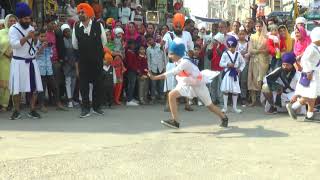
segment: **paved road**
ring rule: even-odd
[[[320,123],[309,123],[291,120],[284,114],[268,116],[263,113],[262,108],[246,108],[242,115],[228,114],[231,120],[229,129],[222,129],[218,127],[218,119],[203,108],[196,107],[196,112],[185,112],[181,110],[182,127],[178,130],[167,129],[160,124],[159,120],[168,118],[169,114],[162,111],[162,106],[146,106],[142,107],[119,107],[115,109],[106,111],[106,115],[102,117],[96,116],[86,119],[76,118],[80,113],[76,110],[65,112],[58,112],[53,110],[47,114],[43,114],[43,118],[38,120],[27,119],[14,121],[7,120],[10,114],[0,114],[0,179],[6,180],[17,179],[68,179],[114,179],[118,180],[129,179],[184,179],[207,179],[254,180],[258,179],[267,180],[314,180],[320,178]]]

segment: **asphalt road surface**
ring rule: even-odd
[[[303,122],[302,117],[295,121],[290,119],[286,114],[270,115],[264,115],[262,107],[250,108],[243,108],[244,112],[240,114],[229,113],[230,123],[230,128],[224,130],[218,126],[219,122],[218,118],[210,113],[203,107],[195,107],[195,112],[186,112],[181,108],[181,128],[177,130],[169,129],[161,125],[160,120],[168,119],[170,114],[163,112],[163,106],[156,105],[152,106],[128,107],[117,107],[111,110],[106,110],[104,116],[93,115],[89,118],[83,119],[78,118],[80,111],[76,109],[65,112],[56,111],[52,109],[40,119],[35,120],[26,118],[14,121],[8,120],[10,113],[0,113],[0,180],[16,180],[30,179],[34,180],[61,179],[71,180],[86,179],[111,179],[120,180],[129,179],[146,180],[161,179],[182,179],[247,180],[315,180],[320,178],[320,123],[312,122]]]

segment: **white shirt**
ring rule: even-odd
[[[126,24],[130,21],[129,20],[131,13],[131,9],[128,7],[122,7],[124,8],[119,8],[119,13],[120,21],[123,23],[121,24]]]
[[[167,77],[173,75],[177,75],[181,72],[184,71],[189,74],[190,78],[191,77],[197,78],[199,76],[200,72],[199,68],[193,64],[193,63],[186,59],[182,58],[176,63],[177,65],[177,66],[171,70],[164,73]]]
[[[301,59],[302,72],[308,72],[315,71],[319,69],[319,67],[317,67],[318,62],[319,64],[320,58],[320,52],[318,46],[317,46],[313,43],[306,48],[306,49]]]
[[[20,44],[20,41],[23,37],[19,31],[14,27],[16,27],[25,35],[23,36],[27,36],[30,31],[34,31],[34,29],[32,26],[28,26],[30,27],[26,29],[23,29],[19,23],[17,23],[9,28],[9,41],[11,46],[13,50],[13,56],[15,56],[25,58],[34,58],[36,54],[37,53],[32,50],[31,51],[31,55],[29,52],[30,46],[27,42],[23,45]],[[31,39],[29,39],[28,42],[31,43]],[[36,49],[34,45],[33,43],[34,50],[35,49]]]
[[[164,73],[166,77],[171,77],[169,76],[177,75],[176,78],[178,82],[178,84],[187,85],[196,85],[200,83],[200,82],[198,79],[200,72],[199,68],[193,64],[193,63],[186,59],[182,58],[177,62],[176,63],[176,67]],[[178,75],[183,71],[186,72],[188,75],[188,77],[183,77]]]
[[[193,50],[194,48],[194,44],[192,40],[191,34],[189,32],[185,31],[183,31],[182,34],[182,36],[178,38],[181,38],[185,46],[186,50],[186,51]],[[170,44],[173,40],[176,37],[177,37],[174,32],[168,32],[164,35],[163,40],[164,42],[165,40],[165,46],[164,46],[166,50],[168,49]],[[173,39],[171,37],[170,33],[173,34]]]
[[[146,54],[147,54],[148,68],[150,71],[155,73],[160,72],[160,73],[164,71],[166,63],[165,60],[164,56],[164,52],[161,50],[160,45],[161,44],[156,43],[154,47],[153,46],[149,46],[147,49]]]
[[[102,45],[104,48],[107,43],[107,41],[106,34],[104,28],[100,22],[101,32],[101,39]],[[84,33],[88,35],[90,35],[92,25],[92,21],[91,18],[87,27],[86,28],[82,22],[80,22],[79,28],[84,27]],[[79,49],[78,46],[78,42],[77,38],[75,34],[75,28],[73,29],[72,38],[72,44],[74,49]]]
[[[228,63],[230,63],[234,64],[234,68],[236,68],[240,70],[240,71],[244,71],[242,70],[244,69],[246,64],[241,53],[236,51],[237,52],[233,53],[232,52],[228,50],[229,51],[225,51],[222,55],[221,60],[219,65],[221,66],[219,67],[223,67],[226,69],[223,71],[226,71],[230,68],[226,67],[228,66]],[[235,59],[236,53],[238,53],[237,59],[236,59],[235,63],[231,62],[234,61]],[[229,53],[230,57],[228,55]],[[232,59],[232,61],[230,60]],[[230,58],[231,56],[231,59]]]

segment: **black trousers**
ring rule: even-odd
[[[103,73],[99,74],[93,78],[88,77],[91,75],[85,73],[81,73],[83,74],[80,74],[79,81],[80,91],[82,99],[82,108],[89,109],[90,109],[89,94],[89,84],[91,83],[93,84],[92,101],[92,108],[95,109],[99,109],[101,105],[102,98],[103,84]]]
[[[61,100],[59,99],[60,95],[57,86],[57,84],[54,76],[52,75],[48,76],[48,75],[46,76],[41,76],[42,83],[43,87],[43,91],[39,93],[38,100],[40,105],[44,105],[45,98],[45,94],[46,88],[50,88],[52,93],[53,93],[54,103],[57,103]]]
[[[104,74],[103,79],[103,91],[102,96],[103,96],[102,100],[103,98],[103,103],[101,104],[111,107],[112,105],[114,100],[113,95],[113,88],[114,84],[113,83],[113,79],[108,78],[105,76],[108,76]]]

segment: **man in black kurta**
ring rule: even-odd
[[[80,117],[84,118],[90,116],[89,87],[89,83],[93,83],[93,97],[92,104],[93,112],[100,115],[104,114],[100,107],[101,106],[101,102],[103,78],[103,55],[104,57],[103,48],[104,44],[107,42],[105,32],[103,27],[100,23],[93,20],[94,13],[92,7],[88,4],[82,3],[77,6],[77,11],[79,15],[79,21],[75,25],[72,36],[72,43],[74,48],[78,49],[79,55],[79,60],[78,64],[79,68],[79,73],[80,91],[82,98],[82,104],[81,113]]]

